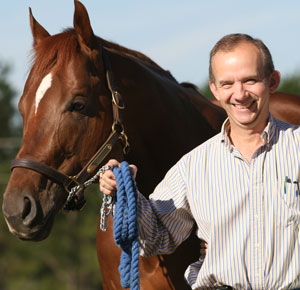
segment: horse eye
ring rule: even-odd
[[[76,112],[80,112],[84,110],[85,106],[86,105],[80,102],[75,102],[73,103],[69,106],[68,110],[72,112],[74,111]]]

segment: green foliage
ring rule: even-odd
[[[87,205],[81,212],[59,213],[54,223],[53,229],[48,238],[40,242],[23,242],[10,233],[2,214],[0,216],[0,290],[7,290],[86,290],[101,289],[101,279],[96,250],[96,234],[101,202],[97,185],[86,191]],[[16,154],[21,141],[20,134],[21,130],[15,120],[17,110],[14,105],[15,91],[7,81],[10,66],[4,65],[0,62],[0,120],[1,124],[0,139],[0,192],[0,202],[2,206],[4,192],[10,173],[10,163]]]
[[[2,64],[0,61],[0,125],[1,123],[0,137],[8,137],[13,135],[14,128],[13,123],[13,118],[12,118],[15,112],[15,109],[13,105],[13,99],[15,96],[15,92],[9,84],[7,80],[7,77],[9,73],[10,69],[10,67],[6,64]]]
[[[202,85],[200,85],[199,90],[200,93],[205,97],[209,99],[213,98],[214,97],[209,87],[209,82],[207,79],[207,81],[202,83]]]
[[[278,91],[300,95],[300,72],[295,72],[297,73],[289,74],[282,78]]]
[[[16,111],[15,106],[14,108],[13,102],[16,93],[7,80],[8,75],[10,71],[10,67],[6,64],[0,62],[0,122],[1,126],[0,135],[0,166],[2,166],[3,161],[9,159],[7,158],[16,152],[15,147],[10,146],[11,142],[10,141],[14,142],[18,142],[15,138],[11,138],[20,135],[20,131],[13,122]],[[9,140],[6,138],[10,137]]]

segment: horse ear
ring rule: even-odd
[[[33,16],[31,9],[32,8],[29,8],[30,20],[30,24],[32,33],[34,40],[34,45],[35,45],[39,44],[42,40],[50,36],[50,35],[36,20]]]
[[[75,6],[74,19],[74,27],[78,37],[81,48],[86,49],[93,49],[96,43],[96,38],[93,32],[88,14],[88,13],[85,7],[80,1],[76,0],[74,2]]]

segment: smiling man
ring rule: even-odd
[[[262,144],[261,134],[266,126],[269,116],[269,98],[270,94],[275,92],[280,82],[280,73],[275,70],[270,53],[266,47],[260,40],[255,40],[247,35],[233,34],[225,37],[219,41],[211,52],[210,65],[210,88],[214,95],[220,102],[222,106],[226,111],[229,118],[230,126],[230,132],[229,136],[232,143],[249,162],[252,155],[258,146]]]
[[[277,90],[280,80],[280,73],[275,70],[270,52],[261,41],[244,34],[232,34],[224,37],[217,43],[211,52],[210,63],[210,88],[228,114],[228,118],[224,123],[220,133],[185,155],[173,166],[148,200],[138,194],[138,215],[141,255],[147,256],[172,253],[179,244],[187,238],[196,223],[198,238],[207,241],[206,256],[195,257],[195,262],[188,267],[185,274],[186,282],[194,289],[300,289],[300,196],[299,189],[300,167],[300,127],[274,120],[269,113],[269,95]],[[106,194],[114,194],[117,186],[112,170],[107,170],[100,177],[100,190]],[[119,166],[119,161],[111,160],[106,164],[112,167]],[[137,173],[134,166],[133,177]]]

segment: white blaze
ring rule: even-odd
[[[49,88],[51,87],[52,81],[52,74],[50,73],[44,77],[42,81],[37,90],[35,100],[35,114],[37,113],[38,107],[40,102]]]

